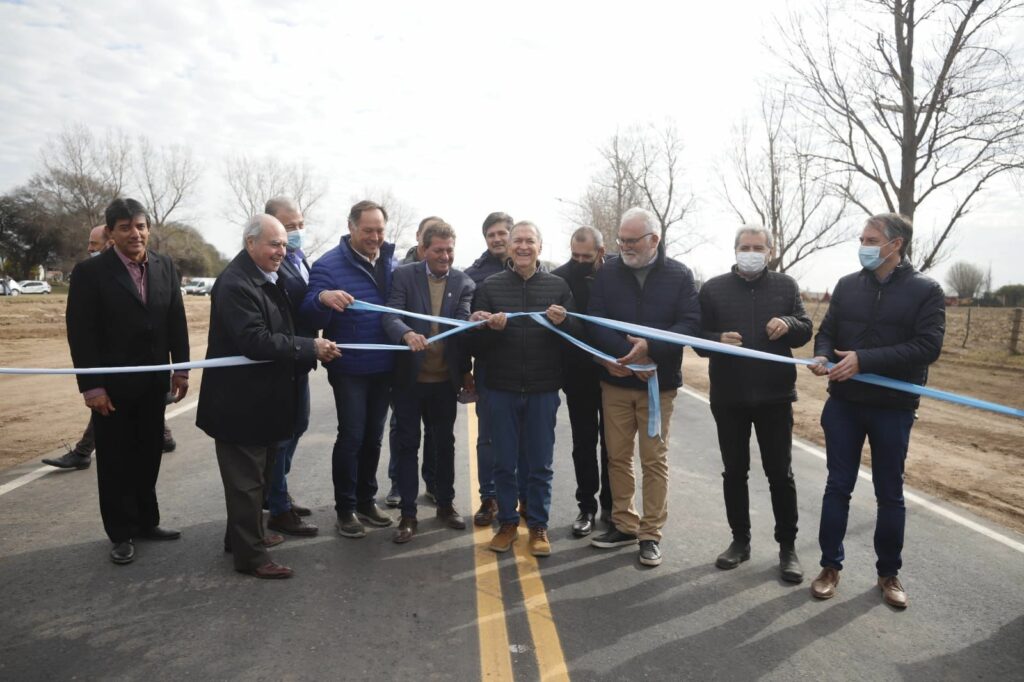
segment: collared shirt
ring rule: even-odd
[[[260,268],[258,268],[263,276],[268,282],[272,284],[276,284],[278,280],[278,274],[276,271],[270,272],[265,271]]]
[[[118,249],[115,244],[114,251],[118,257],[125,266],[138,292],[143,303],[147,303],[147,291],[146,270],[148,266],[148,253],[145,254],[143,259],[140,263],[130,259]]]
[[[353,247],[352,246],[351,250],[354,254],[366,262],[370,264],[371,269],[375,267],[378,260],[380,256],[380,251],[378,248],[377,254],[374,258],[370,258],[366,256]]]
[[[428,278],[436,280],[442,280],[447,279],[450,270],[442,275],[435,275],[430,269],[428,264],[424,260],[424,264]]]

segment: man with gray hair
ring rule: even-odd
[[[295,503],[288,489],[287,478],[300,438],[308,428],[310,411],[309,372],[314,367],[296,366],[295,384],[298,398],[294,434],[280,444],[267,488],[266,505],[270,514],[267,525],[270,530],[297,536],[312,536],[318,534],[318,527],[301,518],[311,516],[311,509]],[[264,212],[278,219],[286,230],[286,254],[277,272],[280,286],[287,297],[296,335],[312,338],[319,336],[317,330],[305,324],[298,313],[308,288],[310,268],[303,252],[304,220],[303,213],[295,200],[286,196],[276,196],[267,201]]]
[[[520,485],[526,477],[527,522],[529,530],[529,551],[535,556],[548,556],[551,551],[548,530],[551,497],[556,414],[560,403],[558,391],[562,384],[562,347],[565,342],[556,334],[527,316],[507,319],[506,312],[544,313],[549,323],[570,334],[579,334],[582,328],[580,322],[566,313],[574,310],[571,291],[564,280],[538,268],[543,239],[537,226],[529,222],[518,222],[509,231],[511,268],[487,278],[476,290],[471,321],[487,320],[486,326],[470,333],[467,339],[486,363],[487,410],[493,441],[495,467],[494,471],[499,529],[488,547],[495,552],[507,552],[517,540],[520,517],[517,507]],[[521,454],[527,458],[525,473],[520,462]]]
[[[573,535],[584,538],[594,530],[599,498],[603,517],[611,513],[611,496],[607,467],[607,450],[603,433],[603,415],[601,407],[600,367],[590,354],[574,347],[566,347],[565,353],[563,389],[568,407],[573,443],[572,455],[576,480],[576,497],[579,513],[572,526]],[[551,272],[568,282],[578,312],[587,313],[591,286],[605,259],[604,239],[601,232],[590,226],[582,226],[575,230],[570,240],[571,260]]]
[[[281,442],[293,437],[300,400],[295,380],[296,373],[312,367],[317,360],[327,363],[341,355],[335,343],[326,339],[303,337],[296,333],[288,299],[279,282],[279,270],[287,252],[287,232],[278,219],[265,213],[251,218],[243,234],[244,247],[219,276],[211,292],[211,311],[207,358],[243,355],[261,363],[207,368],[203,375],[196,424],[214,439],[225,495],[228,521],[223,548],[233,554],[235,570],[263,579],[291,578],[293,570],[272,561],[265,548],[284,540],[279,536],[264,536],[261,509],[270,472]]]
[[[727,517],[732,533],[732,543],[715,561],[719,569],[732,569],[750,558],[751,529],[747,480],[750,463],[750,428],[756,432],[762,467],[768,480],[775,522],[774,537],[779,546],[781,579],[797,584],[804,576],[795,549],[798,514],[795,482],[791,466],[793,403],[796,399],[796,366],[698,350],[699,355],[709,357],[710,405],[716,424],[723,467],[723,490]],[[792,358],[791,349],[805,345],[812,335],[812,323],[805,311],[797,282],[787,274],[771,271],[773,246],[771,233],[761,225],[744,225],[737,230],[734,247],[736,263],[729,272],[711,279],[700,289],[702,338]]]
[[[588,331],[595,346],[618,360],[604,364],[601,386],[612,498],[612,525],[608,531],[590,541],[598,549],[640,544],[638,560],[647,567],[661,564],[660,540],[667,515],[669,469],[667,459],[671,418],[676,391],[682,384],[682,346],[633,336],[595,324],[587,324]],[[650,211],[634,207],[623,214],[616,241],[621,257],[604,265],[593,281],[588,314],[688,335],[698,335],[700,328],[700,311],[693,275],[686,266],[666,255],[658,222]],[[630,370],[628,364],[657,364],[661,411],[660,438],[647,433],[648,412],[655,407],[648,403],[647,382],[655,371]],[[637,440],[642,474],[642,517],[635,508],[634,445]]]

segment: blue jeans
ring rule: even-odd
[[[822,553],[820,565],[841,570],[845,556],[843,542],[846,533],[850,499],[857,479],[865,437],[869,441],[872,460],[872,479],[877,505],[874,545],[877,558],[876,567],[879,576],[896,576],[902,566],[901,554],[904,541],[905,509],[903,493],[904,467],[914,415],[913,410],[875,407],[829,397],[820,416],[826,442],[828,476],[824,495],[819,532],[819,543]]]
[[[293,438],[281,442],[271,470],[271,475],[266,496],[269,510],[271,516],[278,516],[290,510],[291,504],[288,496],[287,475],[290,471],[292,459],[297,448],[299,440],[308,428],[310,412],[310,396],[308,374],[304,373],[296,377],[297,391],[296,421]]]
[[[377,489],[376,473],[379,461],[382,438],[389,404],[390,390],[390,373],[378,373],[367,375],[328,375],[334,393],[338,423],[337,435],[332,454],[332,475],[334,486],[336,512],[339,516],[354,511],[357,505],[373,504]]]
[[[488,399],[491,392],[485,385],[486,373],[483,364],[479,363],[473,368],[477,395],[476,410],[478,425],[478,436],[476,445],[479,494],[481,500],[496,499],[494,472],[495,467]],[[522,474],[518,487],[520,500],[527,500],[527,474],[529,469],[525,449],[523,449],[518,460],[518,469]]]
[[[397,450],[391,455],[396,464],[398,489],[401,496],[401,515],[416,518],[419,475],[417,468],[417,452],[419,448],[421,435],[420,426],[421,420],[430,426],[436,460],[435,492],[438,508],[452,507],[454,495],[454,468],[455,446],[454,426],[457,412],[457,393],[450,382],[420,383],[394,390],[394,411],[397,428]]]
[[[494,477],[497,496],[499,523],[518,523],[517,499],[521,496],[519,483],[524,484],[527,503],[527,523],[530,528],[547,528],[551,499],[553,471],[552,466],[556,416],[560,401],[558,392],[522,393],[491,389],[488,399],[488,407],[495,460]],[[528,472],[518,471],[521,455],[527,458]]]

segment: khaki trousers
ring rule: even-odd
[[[667,459],[669,428],[676,391],[665,391],[660,394],[662,439],[647,436],[648,404],[647,391],[618,387],[602,381],[601,386],[605,425],[605,439],[607,444],[609,478],[612,496],[612,520],[618,530],[624,533],[637,535],[640,540],[660,541],[662,528],[667,520],[667,505],[669,470]],[[635,488],[634,443],[637,439],[639,443],[639,456],[642,475],[642,517],[638,515],[634,500]]]

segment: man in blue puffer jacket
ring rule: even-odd
[[[383,432],[389,404],[390,379],[394,358],[391,351],[345,350],[341,357],[327,364],[328,378],[335,395],[338,429],[332,456],[332,470],[338,531],[341,536],[356,538],[366,536],[364,522],[380,527],[391,526],[392,519],[380,511],[375,502],[377,487],[376,476]],[[383,330],[379,313],[346,309],[355,300],[385,305],[391,288],[394,246],[384,241],[387,213],[385,207],[364,199],[353,206],[348,217],[349,235],[343,236],[338,246],[317,260],[310,272],[309,287],[300,311],[305,322],[316,329],[323,329],[325,337],[338,343],[390,343]]]
[[[908,219],[894,214],[881,214],[869,218],[861,233],[859,257],[863,269],[840,279],[834,289],[829,307],[815,340],[813,373],[829,377],[829,398],[822,411],[821,422],[825,437],[828,473],[819,528],[822,571],[812,584],[812,596],[821,599],[834,597],[845,557],[843,541],[847,526],[850,499],[856,482],[865,438],[870,443],[872,478],[877,504],[874,544],[879,587],[885,602],[898,609],[907,607],[907,595],[897,575],[901,567],[905,525],[904,466],[919,396],[910,393],[850,380],[858,373],[873,373],[918,385],[926,384],[929,365],[939,359],[945,330],[945,300],[941,285],[917,271],[906,257],[914,231]],[[836,362],[829,370],[823,363]]]

